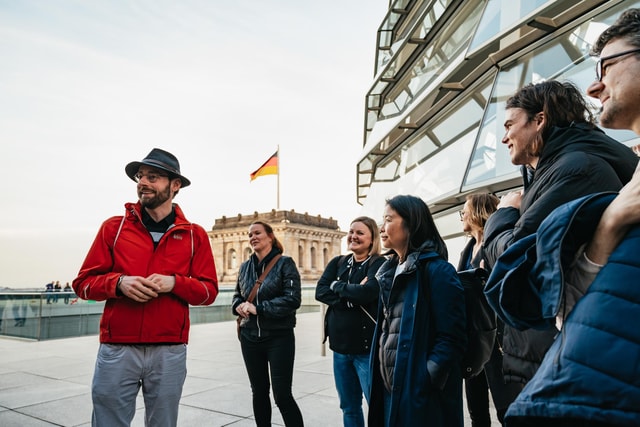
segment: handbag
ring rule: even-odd
[[[278,254],[270,261],[257,280],[250,293],[248,297],[245,301],[251,303],[252,303],[256,296],[260,286],[270,271],[277,261],[281,256],[281,254]],[[241,322],[243,318],[242,316],[238,316],[236,320],[237,326],[237,331],[238,339],[240,339],[240,328]]]
[[[467,349],[463,356],[462,364],[463,372],[463,378],[467,379],[475,376],[482,372],[484,366],[489,360],[493,350],[497,332],[497,325],[496,314],[489,305],[483,292],[489,273],[481,267],[458,272],[458,276],[464,289],[467,325]]]

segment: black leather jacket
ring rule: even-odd
[[[276,263],[266,277],[259,289],[254,302],[258,314],[242,320],[241,327],[249,329],[252,334],[258,336],[268,335],[272,331],[291,329],[296,325],[296,319],[295,314],[301,303],[301,289],[300,276],[292,257],[282,256]],[[258,278],[258,272],[275,253],[273,251],[259,264],[255,255],[241,265],[236,286],[232,304],[232,313],[237,314],[236,307],[247,299]]]

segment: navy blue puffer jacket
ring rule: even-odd
[[[640,224],[632,229],[612,254],[585,294],[577,303],[567,318],[559,335],[547,353],[538,371],[511,406],[506,414],[508,426],[544,424],[546,419],[567,420],[574,419],[614,426],[640,426],[640,328],[637,323],[640,316],[640,257]],[[541,225],[536,236],[511,247],[499,258],[487,285],[487,297],[503,319],[516,327],[543,327],[553,322],[560,308],[564,292],[564,274],[575,256],[579,247],[590,239],[604,210],[616,195],[611,193],[600,193],[568,203],[555,210]]]

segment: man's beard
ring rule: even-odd
[[[614,125],[615,119],[619,114],[619,110],[613,101],[610,100],[606,111],[601,107],[600,111],[597,117],[598,123],[602,126],[606,128],[613,128],[612,126]]]
[[[170,186],[168,185],[162,190],[156,191],[154,196],[149,198],[148,195],[144,195],[147,196],[143,198],[142,190],[138,190],[138,194],[141,205],[146,208],[150,209],[154,209],[160,206],[164,203],[171,198],[170,190]]]

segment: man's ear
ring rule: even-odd
[[[540,130],[544,128],[546,124],[546,114],[542,111],[533,116],[536,123],[537,130]]]

